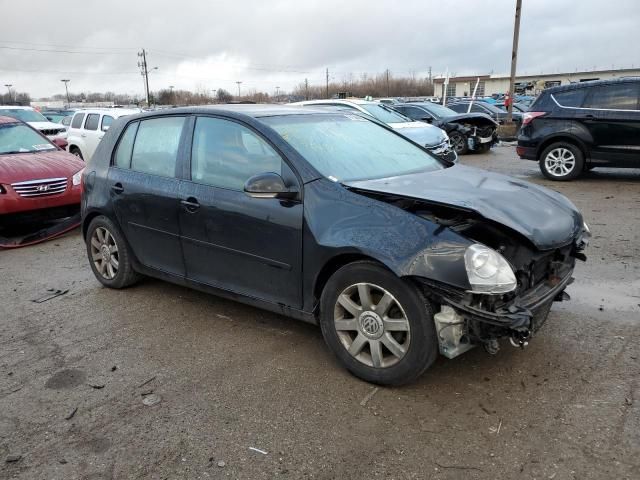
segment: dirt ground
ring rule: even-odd
[[[506,173],[550,186],[566,195],[582,210],[593,234],[587,263],[577,266],[570,302],[554,303],[549,320],[528,348],[520,351],[503,341],[501,351],[494,357],[477,348],[453,360],[441,358],[417,383],[401,388],[377,388],[348,375],[329,354],[316,327],[160,281],[146,280],[125,292],[102,289],[89,269],[79,232],[33,247],[0,252],[0,478],[41,479],[199,479],[203,478],[432,479],[633,479],[640,478],[640,170],[598,170],[572,183],[545,182],[535,163],[517,160],[513,147],[504,146],[484,155],[463,156],[463,163]],[[48,289],[70,290],[65,294],[39,304],[33,301],[51,293]],[[157,405],[145,405],[150,392],[159,396]]]

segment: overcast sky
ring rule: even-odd
[[[394,75],[426,75],[430,65],[434,75],[443,74],[448,67],[452,74],[508,73],[509,68],[515,0],[263,0],[181,0],[168,2],[159,0],[112,0],[104,2],[89,0],[0,0],[0,86],[9,83],[35,98],[65,92],[60,79],[70,78],[70,91],[109,91],[142,95],[143,85],[137,64],[137,51],[147,48],[149,67],[159,67],[149,76],[152,91],[162,88],[211,89],[224,88],[236,94],[236,81],[242,81],[242,92],[255,89],[274,93],[276,85],[286,91],[307,78],[311,84],[322,84],[327,66],[333,81],[342,81],[345,77],[377,74],[389,68]],[[522,74],[572,71],[582,69],[640,66],[640,0],[523,0],[518,72]]]

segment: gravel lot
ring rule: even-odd
[[[156,280],[146,280],[125,292],[101,288],[88,266],[79,232],[37,246],[0,253],[0,478],[42,479],[217,478],[361,479],[376,478],[490,479],[497,478],[578,479],[638,479],[640,473],[640,170],[602,170],[568,184],[544,181],[535,163],[517,160],[513,147],[504,146],[484,155],[464,156],[462,163],[507,173],[552,187],[568,196],[583,212],[593,232],[587,263],[578,265],[569,303],[555,303],[548,322],[527,350],[521,351],[505,343],[494,358],[477,348],[454,360],[441,359],[415,384],[401,388],[378,388],[351,377],[329,354],[316,327]],[[43,303],[34,303],[52,288],[70,291]],[[150,391],[161,401],[148,407]]]

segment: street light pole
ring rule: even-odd
[[[6,84],[3,86],[7,87],[9,96],[9,100],[11,101],[11,87],[14,85],[10,84]]]
[[[170,90],[170,100],[172,104],[175,104],[174,95],[173,97],[173,92],[174,86],[172,85],[169,86]]]
[[[63,79],[60,81],[65,83],[66,96],[67,102],[67,106],[65,107],[69,108],[70,102],[69,97],[68,86],[68,82],[70,82],[70,79]]]
[[[238,99],[240,99],[241,93],[241,84],[244,82],[240,81],[236,81],[235,83],[237,83],[238,87]]]
[[[276,91],[276,103],[280,102],[279,101],[279,91],[280,87],[278,86],[275,87]]]
[[[507,125],[512,123],[512,118],[514,98],[514,92],[517,57],[519,38],[520,22],[521,16],[522,0],[516,0],[516,5],[513,40],[512,55],[510,78],[509,95],[510,101],[508,107],[508,113],[506,121]]]

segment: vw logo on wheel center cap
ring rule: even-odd
[[[101,250],[101,254],[104,261],[109,262],[111,257],[111,255],[109,247],[106,245],[102,245]]]
[[[360,315],[359,320],[360,329],[364,335],[372,339],[377,339],[381,337],[384,332],[384,325],[382,320],[379,315],[374,312],[370,311],[365,311]]]

